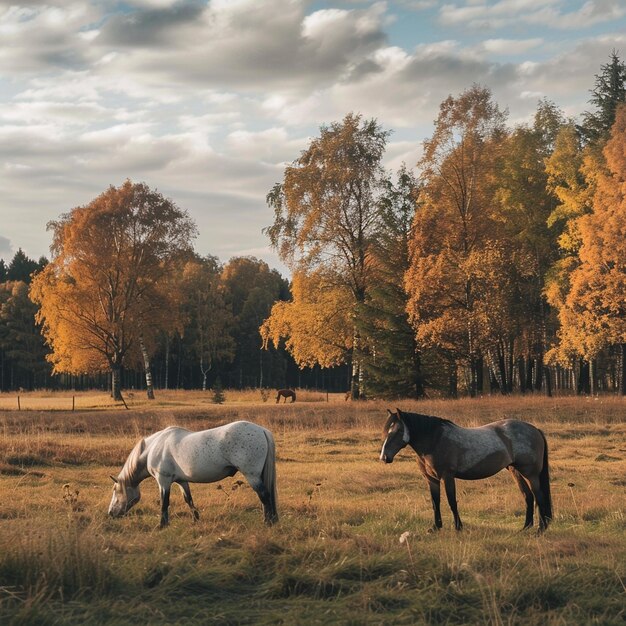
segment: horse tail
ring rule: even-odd
[[[542,431],[539,431],[543,439],[544,444],[543,463],[541,471],[539,475],[539,481],[541,490],[544,497],[545,505],[545,510],[544,515],[548,521],[552,519],[552,506],[550,486],[549,466],[548,455],[548,446],[546,438]]]
[[[269,493],[269,504],[270,514],[274,522],[278,521],[277,502],[276,472],[275,463],[276,456],[274,439],[272,433],[264,428],[264,433],[267,441],[268,447],[264,466],[262,472],[262,480],[265,487]]]
[[[292,392],[292,401],[295,402],[296,400],[296,394],[295,390],[293,391]]]

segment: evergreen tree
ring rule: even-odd
[[[7,279],[11,281],[21,281],[29,284],[31,281],[31,275],[35,272],[41,269],[36,261],[30,258],[19,248],[8,266]]]
[[[0,259],[0,283],[4,283],[7,279],[7,268],[5,263],[3,259]]]
[[[40,329],[35,322],[36,307],[28,297],[28,285],[22,281],[6,281],[0,287],[0,350],[6,360],[3,367],[12,372],[11,376],[14,387],[32,388],[43,385],[51,369],[45,358],[47,351]],[[4,383],[0,380],[0,388],[4,388]]]
[[[596,108],[595,112],[585,112],[583,116],[583,123],[580,130],[588,142],[604,141],[608,136],[609,131],[613,125],[618,105],[626,101],[626,64],[622,61],[614,49],[611,54],[609,63],[602,65],[600,73],[595,76],[595,84],[591,92],[592,96],[590,101]]]
[[[220,378],[219,377],[214,381],[212,402],[216,404],[223,404],[225,401],[225,394],[224,394]]]
[[[404,164],[398,173],[396,184],[389,178],[385,183],[385,191],[380,203],[380,230],[373,253],[376,277],[361,308],[359,328],[367,346],[365,365],[368,396],[397,397],[420,397],[424,395],[424,383],[420,353],[416,342],[414,330],[409,322],[406,310],[408,297],[404,288],[404,274],[409,266],[408,242],[419,193],[418,182]]]

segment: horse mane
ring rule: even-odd
[[[140,471],[139,460],[146,446],[144,437],[134,446],[134,447],[127,459],[120,473],[119,478],[124,484],[128,484],[135,485],[139,483]]]
[[[390,414],[385,424],[384,431],[386,433],[394,420],[400,417],[405,424],[411,437],[415,436],[420,437],[428,437],[432,435],[438,436],[444,424],[454,424],[451,421],[444,418],[415,413],[403,412]]]

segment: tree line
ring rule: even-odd
[[[223,264],[214,256],[201,256],[190,250],[187,243],[172,262],[171,275],[162,274],[168,251],[159,247],[154,253],[160,257],[154,274],[149,278],[149,250],[139,251],[140,246],[156,246],[155,240],[144,240],[139,227],[127,213],[123,228],[110,216],[106,220],[110,241],[98,227],[89,228],[83,223],[72,223],[72,228],[85,228],[82,251],[66,249],[62,256],[53,245],[53,262],[42,257],[37,263],[19,250],[8,264],[0,260],[0,390],[37,389],[111,389],[112,370],[119,365],[113,380],[118,398],[122,388],[144,390],[206,388],[219,384],[231,388],[302,386],[340,391],[345,389],[347,377],[345,367],[326,372],[317,367],[300,370],[285,349],[263,350],[258,328],[276,300],[289,297],[289,282],[264,262],[252,257],[236,257]],[[129,260],[143,258],[141,278],[130,272]],[[123,230],[133,234],[135,257],[130,257],[130,240],[119,234]],[[98,202],[110,201],[121,190],[109,189]],[[51,226],[56,234],[60,224],[69,225],[69,214]]]
[[[592,107],[577,124],[546,98],[539,103],[532,123],[512,127],[487,87],[476,85],[442,102],[432,136],[424,142],[418,177],[404,166],[395,175],[384,170],[382,160],[389,134],[378,122],[352,114],[320,131],[266,197],[276,216],[267,232],[274,247],[293,272],[293,299],[276,303],[261,329],[266,345],[285,345],[300,365],[350,363],[352,398],[375,395],[424,395],[428,389],[439,389],[453,397],[462,391],[472,396],[486,392],[543,391],[550,394],[555,387],[589,393],[607,389],[626,393],[626,154],[626,67],[615,51],[595,79],[591,100]]]
[[[264,232],[293,275],[290,283],[260,260],[243,256],[222,264],[215,257],[198,255],[192,247],[197,228],[185,210],[142,183],[125,182],[51,222],[51,260],[31,261],[20,250],[8,266],[0,262],[0,387],[109,385],[117,399],[122,387],[165,388],[211,387],[218,377],[225,387],[315,386],[338,391],[350,387],[352,398],[503,393],[571,389],[585,394],[608,389],[626,394],[626,197],[626,67],[614,51],[595,79],[589,110],[579,120],[569,119],[551,100],[540,100],[532,122],[511,127],[487,86],[476,85],[442,102],[432,136],[425,141],[418,167],[387,171],[382,165],[390,133],[376,121],[354,113],[321,129],[266,196],[275,218]]]

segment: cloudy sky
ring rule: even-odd
[[[511,124],[528,120],[541,97],[549,97],[573,117],[586,109],[593,78],[614,48],[626,57],[626,0],[399,0],[395,1],[217,0],[204,1],[130,0],[66,1],[0,0],[0,257],[9,259],[20,246],[33,258],[48,253],[50,238],[45,223],[128,178],[155,187],[191,213],[200,230],[196,250],[217,255],[224,261],[235,255],[255,255],[282,269],[260,230],[273,220],[264,195],[281,177],[285,164],[295,159],[321,124],[340,119],[350,110],[375,118],[393,132],[387,154],[387,166],[414,165],[443,98],[478,83],[490,86],[501,107],[508,107]]]

